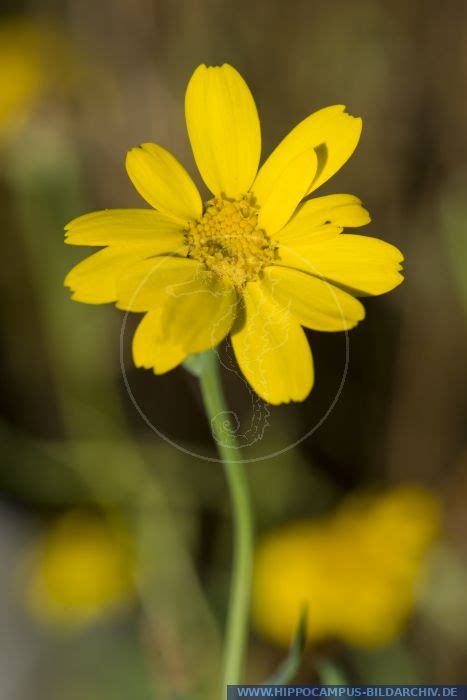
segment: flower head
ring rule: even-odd
[[[128,153],[126,166],[135,188],[154,209],[107,210],[78,217],[67,226],[67,242],[76,245],[106,246],[71,270],[64,283],[72,289],[74,300],[90,303],[116,302],[118,308],[145,313],[133,339],[134,364],[163,373],[180,364],[188,356],[214,347],[229,334],[240,369],[257,393],[272,404],[306,399],[314,382],[312,354],[302,327],[324,331],[349,330],[365,317],[364,307],[356,296],[383,294],[401,283],[399,250],[378,239],[342,233],[344,227],[358,227],[370,222],[369,214],[355,196],[342,194],[306,199],[346,162],[357,146],[361,131],[361,120],[348,115],[342,105],[327,107],[309,116],[288,134],[260,168],[261,134],[255,102],[244,80],[232,66],[209,67],[198,66],[187,87],[185,107],[187,126],[196,164],[213,197],[204,204],[194,182],[179,162],[161,146],[148,142]]]
[[[415,604],[418,585],[423,572],[425,556],[437,533],[439,525],[439,504],[430,493],[415,487],[400,487],[378,497],[355,497],[347,501],[332,515],[318,520],[302,521],[267,534],[257,546],[253,596],[253,610],[257,628],[267,637],[280,645],[288,646],[294,634],[303,606],[308,605],[308,637],[315,642],[336,637],[355,646],[375,647],[388,643],[400,634]]]
[[[125,534],[112,528],[99,518],[83,512],[75,511],[60,517],[50,528],[36,546],[31,561],[31,570],[27,585],[27,604],[33,615],[43,622],[63,628],[80,628],[116,612],[126,605],[134,597],[134,584],[133,580],[134,562],[128,539]]]

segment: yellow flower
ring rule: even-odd
[[[73,512],[59,518],[36,547],[31,560],[31,570],[27,585],[27,604],[33,615],[43,622],[66,628],[79,628],[114,613],[126,605],[133,598],[133,559],[127,538],[120,532],[113,530],[100,518],[79,512]]]
[[[67,242],[76,245],[107,246],[75,267],[65,279],[75,300],[90,303],[116,302],[118,308],[145,313],[133,339],[134,364],[164,374],[190,355],[214,347],[230,333],[233,349],[241,370],[254,390],[270,404],[304,400],[312,388],[314,377],[312,355],[302,327],[324,331],[349,330],[365,317],[364,307],[355,296],[384,294],[399,284],[402,256],[396,248],[378,239],[342,233],[343,227],[359,227],[369,222],[369,215],[355,195],[338,194],[302,201],[339,170],[356,148],[361,132],[361,120],[348,115],[342,105],[327,107],[309,116],[288,134],[259,169],[261,142],[260,125],[254,100],[244,80],[232,66],[212,67],[198,66],[187,87],[185,106],[187,126],[193,152],[201,176],[214,197],[204,204],[189,174],[173,156],[159,145],[147,143],[127,153],[127,173],[140,194],[155,209],[109,210],[88,214],[72,221],[67,228]]]
[[[8,136],[21,125],[37,101],[52,83],[60,83],[60,74],[69,61],[68,49],[57,34],[49,28],[37,23],[20,19],[14,19],[0,23],[0,139]]]
[[[353,498],[344,503],[335,514],[318,520],[298,522],[266,535],[257,547],[253,594],[253,610],[256,626],[266,637],[280,645],[289,646],[304,605],[308,608],[309,640],[316,641],[337,638],[353,645],[375,647],[388,643],[400,634],[415,604],[426,554],[437,533],[439,525],[439,509],[437,501],[430,493],[414,487],[401,487],[376,498]]]

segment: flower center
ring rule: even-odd
[[[188,248],[188,256],[198,260],[224,280],[240,288],[250,281],[259,279],[263,268],[274,261],[277,247],[264,230],[258,227],[258,206],[254,204],[252,195],[244,195],[237,199],[217,197],[207,202],[205,212],[199,220],[189,223],[185,233],[185,241]]]

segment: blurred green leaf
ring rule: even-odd
[[[287,657],[277,670],[265,683],[267,685],[280,685],[289,683],[295,676],[299,669],[306,643],[307,621],[307,608],[305,607],[302,612],[294,639]]]
[[[315,664],[321,685],[348,685],[349,681],[346,675],[337,663],[329,659],[318,659]]]

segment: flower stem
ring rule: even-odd
[[[205,408],[224,468],[230,492],[233,518],[233,542],[234,552],[229,604],[225,638],[223,678],[223,699],[227,684],[240,684],[243,668],[247,641],[251,583],[253,539],[252,515],[249,492],[245,469],[240,460],[241,456],[235,437],[235,431],[222,389],[217,350],[206,351],[200,358],[196,373],[199,378]]]

